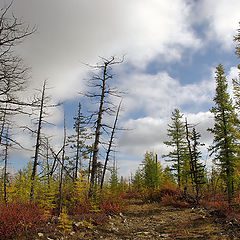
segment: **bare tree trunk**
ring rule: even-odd
[[[6,134],[5,151],[5,155],[4,162],[5,160],[4,169],[4,200],[7,205],[7,168],[8,152],[8,145],[9,147],[8,140],[8,133],[9,127],[7,127]]]
[[[89,183],[91,171],[92,155],[92,151],[93,152],[91,148],[89,159],[88,173],[88,183]]]
[[[89,195],[91,197],[93,193],[93,190],[95,182],[95,176],[97,169],[97,160],[99,147],[99,143],[101,124],[102,121],[103,107],[105,95],[106,79],[107,68],[108,64],[106,63],[105,63],[103,72],[102,89],[100,103],[98,113],[96,130],[95,131],[95,139],[93,147],[93,151],[92,166],[90,182]]]
[[[191,179],[193,185],[195,180],[196,180],[195,171],[193,160],[193,156],[191,147],[191,143],[189,137],[189,127],[187,122],[187,118],[185,118],[185,123],[186,137],[188,149],[190,157],[190,163]]]
[[[90,198],[93,193],[93,189],[96,184],[96,177],[98,165],[98,156],[100,140],[101,130],[107,131],[104,129],[110,126],[102,124],[102,119],[104,114],[110,114],[114,113],[113,109],[114,103],[110,100],[110,96],[117,97],[121,97],[120,93],[117,88],[110,87],[109,81],[114,77],[111,73],[112,68],[111,67],[112,65],[122,63],[124,60],[116,61],[114,56],[109,59],[102,58],[103,63],[102,63],[92,67],[101,71],[99,72],[101,73],[93,74],[93,78],[89,80],[90,87],[97,89],[97,92],[89,92],[85,93],[85,96],[90,98],[97,99],[98,105],[98,111],[93,112],[92,117],[96,118],[94,120],[95,134],[93,146],[93,152],[92,165],[90,181],[89,196]]]
[[[6,113],[7,105],[6,108],[4,112],[3,111],[2,124],[0,134],[0,144],[1,146],[3,134],[5,126],[6,118]]]
[[[102,175],[100,188],[102,189],[103,187],[104,179],[107,166],[108,161],[109,161],[110,152],[112,151],[111,149],[114,137],[114,135],[116,128],[119,114],[122,101],[123,100],[121,100],[118,107],[116,114],[115,120],[113,126],[112,131],[109,142],[108,148],[107,150],[105,162]]]
[[[40,146],[40,138],[41,130],[43,115],[44,102],[45,94],[46,85],[46,81],[45,80],[43,85],[42,92],[41,101],[40,110],[38,123],[37,136],[35,150],[35,154],[34,158],[33,167],[31,178],[31,185],[30,198],[31,202],[34,198],[35,182],[36,173],[37,173],[38,158]]]
[[[48,186],[50,189],[50,172],[49,157],[49,141],[47,137],[46,142],[47,140],[46,145],[46,157],[47,171],[47,178]]]
[[[80,143],[79,145],[80,137],[80,121],[78,121],[77,124],[76,129],[77,127],[77,142],[76,157],[75,172],[74,176],[74,180],[76,181],[78,173],[79,157]],[[81,111],[81,104],[79,103],[78,113],[78,117],[80,117]],[[82,167],[82,163],[80,159],[80,170]]]
[[[58,155],[62,152],[63,148],[62,146],[61,148],[58,152],[57,155],[51,147],[50,148],[50,149],[53,155],[54,159],[51,169],[50,174],[48,174],[52,177],[54,172],[57,167],[57,161],[60,162],[59,157],[58,159]]]
[[[58,214],[59,216],[62,211],[63,197],[63,174],[64,168],[65,154],[66,138],[66,125],[65,114],[64,117],[64,134],[63,145],[62,162],[61,170],[60,175],[59,191],[60,195],[59,204],[59,209]]]

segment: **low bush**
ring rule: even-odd
[[[148,189],[147,188],[142,190],[141,194],[141,198],[146,202],[159,202],[163,201],[165,202],[168,198],[170,201],[170,196],[172,196],[171,201],[173,200],[173,199],[181,201],[184,197],[183,191],[177,188],[177,186],[173,185],[164,185],[164,186],[160,188]]]
[[[112,215],[120,213],[122,210],[122,204],[123,206],[122,201],[120,197],[119,198],[113,199],[109,198],[105,198],[101,200],[100,205],[99,207],[102,212],[106,214],[110,214]]]
[[[170,196],[174,196],[178,195],[176,196],[181,197],[183,196],[183,191],[179,189],[176,185],[171,185],[167,184],[169,185],[164,185],[161,189],[161,196],[170,195]]]
[[[179,197],[179,195],[175,195],[165,194],[166,195],[162,196],[162,202],[165,206],[166,205],[172,206],[180,208],[185,208],[190,206],[190,204],[185,201],[184,201],[182,197]]]
[[[161,200],[161,190],[158,188],[152,189],[148,189],[146,188],[142,190],[141,195],[141,199],[145,202],[160,202]]]
[[[44,224],[49,220],[48,216],[44,214],[44,209],[32,203],[11,203],[8,205],[1,203],[0,206],[0,239],[6,239],[11,238],[24,232],[33,232],[39,227],[43,224]]]
[[[92,206],[89,200],[87,198],[86,200],[81,202],[82,203],[78,202],[77,201],[75,205],[68,208],[68,214],[71,215],[76,215],[89,213],[92,208]]]
[[[137,191],[131,191],[124,193],[120,193],[121,198],[126,199],[133,199],[134,198],[135,199],[140,198],[140,193]]]

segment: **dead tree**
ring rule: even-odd
[[[40,137],[42,125],[43,117],[44,106],[45,94],[46,86],[46,82],[45,80],[43,86],[42,90],[41,101],[39,115],[37,131],[36,141],[35,150],[34,158],[33,163],[33,168],[31,176],[31,184],[30,199],[33,200],[34,196],[35,178],[37,170],[38,160],[39,153],[40,147]]]
[[[105,131],[109,126],[102,122],[104,114],[113,114],[116,107],[110,99],[111,96],[120,97],[120,93],[117,88],[110,87],[111,81],[113,79],[113,75],[111,74],[112,66],[123,62],[123,60],[117,60],[114,56],[109,59],[101,58],[102,62],[99,64],[92,67],[98,71],[95,75],[94,73],[92,77],[89,81],[89,86],[96,91],[86,93],[85,96],[89,97],[89,98],[97,100],[98,110],[92,114],[92,117],[95,117],[94,124],[94,133],[95,131],[94,137],[93,150],[92,165],[90,183],[89,196],[92,196],[93,192],[93,189],[95,185],[95,175],[97,171],[98,155],[99,150],[100,140],[101,131]]]
[[[102,175],[100,188],[102,189],[103,187],[104,179],[107,167],[108,162],[109,160],[110,154],[112,150],[112,146],[114,138],[115,130],[116,132],[117,123],[118,119],[121,106],[122,100],[121,100],[118,107],[116,114],[115,120],[113,126],[110,138],[107,151],[106,154],[105,162],[104,164],[103,171]]]
[[[14,123],[12,119],[13,115],[20,114],[30,114],[29,109],[37,105],[34,101],[28,101],[20,97],[22,93],[26,88],[29,77],[29,70],[24,64],[22,59],[15,52],[15,47],[36,31],[36,27],[31,27],[27,25],[21,20],[15,17],[11,10],[13,4],[13,0],[11,3],[5,6],[4,3],[0,3],[0,84],[0,145],[6,141],[5,136],[7,135],[3,135],[6,126],[12,127]],[[21,144],[16,142],[12,134],[10,134],[12,139],[7,140],[20,146]]]
[[[50,97],[46,95],[46,91],[47,89],[46,84],[47,84],[46,80],[45,80],[42,87],[40,99],[37,96],[36,101],[36,102],[40,101],[39,106],[39,110],[37,122],[37,131],[33,130],[27,126],[23,127],[28,130],[34,135],[36,135],[36,141],[34,155],[33,161],[33,165],[31,177],[31,182],[30,199],[33,200],[34,198],[35,179],[37,174],[37,169],[40,150],[41,145],[43,145],[42,141],[41,143],[42,137],[42,125],[48,123],[43,118],[47,116],[46,109],[59,106],[61,104],[49,104],[50,100]]]
[[[66,139],[66,126],[65,113],[64,115],[64,128],[63,145],[62,158],[60,175],[59,188],[59,193],[60,197],[59,200],[59,204],[58,215],[60,215],[62,211],[63,199],[63,177],[64,169],[65,155]]]
[[[7,102],[8,106],[7,111],[18,112],[22,111],[21,107],[27,105],[32,105],[19,99],[18,93],[25,89],[28,76],[28,68],[24,66],[22,59],[14,54],[14,47],[18,45],[25,39],[36,31],[35,27],[31,28],[22,21],[15,17],[10,11],[13,1],[7,6],[3,6],[0,10],[0,83],[0,115],[5,109],[5,105]]]
[[[9,125],[6,130],[6,134],[5,149],[4,165],[4,200],[7,205],[7,168],[8,152],[9,144],[8,137]]]

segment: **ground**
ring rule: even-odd
[[[231,219],[227,220],[216,214],[216,212],[207,210],[200,208],[177,208],[170,206],[165,206],[161,203],[145,203],[140,200],[134,199],[127,200],[125,210],[120,214],[109,217],[108,223],[102,226],[91,226],[87,227],[80,226],[78,231],[69,233],[62,237],[51,234],[38,235],[35,239],[43,240],[44,239],[71,239],[75,240],[79,239],[104,239],[113,240],[122,239],[126,240],[151,239],[162,239],[166,240],[175,239],[195,239],[216,240],[220,239],[225,240],[235,240],[240,239],[240,231],[238,223]]]

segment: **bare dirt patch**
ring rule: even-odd
[[[125,210],[118,215],[110,216],[108,223],[102,226],[95,226],[91,228],[84,227],[75,232],[60,236],[45,233],[44,236],[33,238],[38,240],[45,239],[51,240],[64,239],[71,239],[75,240],[82,239],[105,239],[112,240],[123,239],[127,240],[150,239],[163,239],[167,240],[174,239],[186,239],[223,240],[235,240],[240,239],[240,230],[238,225],[231,221],[227,221],[223,218],[217,216],[215,212],[199,208],[187,208],[183,209],[170,206],[165,206],[160,203],[144,203],[140,200],[132,199],[131,200],[127,200]]]

